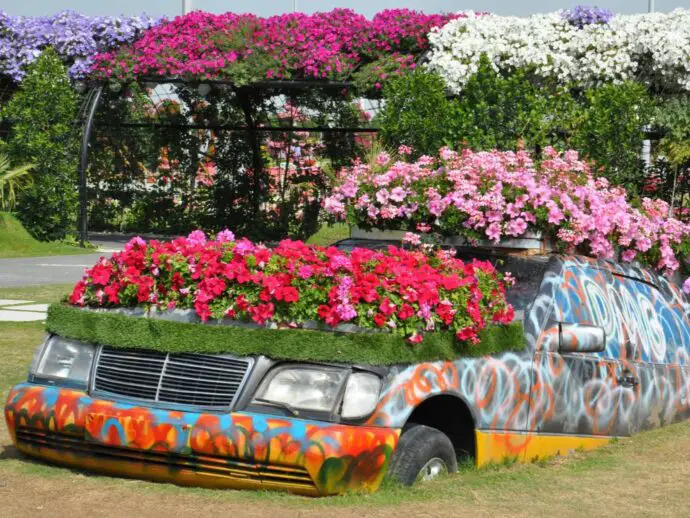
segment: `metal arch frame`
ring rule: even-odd
[[[79,175],[79,187],[80,209],[79,214],[80,236],[79,241],[83,248],[88,239],[87,190],[87,175],[89,144],[93,128],[93,124],[96,112],[101,100],[104,86],[102,84],[91,89],[87,95],[83,107],[83,112],[85,116],[83,124],[82,138],[80,150]]]
[[[355,86],[351,81],[268,80],[256,82],[249,85],[237,86],[230,81],[222,80],[192,81],[179,78],[151,77],[142,77],[136,82],[161,84],[170,83],[186,84],[207,83],[213,85],[222,85],[231,89],[236,95],[245,117],[245,125],[203,124],[162,124],[138,122],[113,122],[98,123],[98,127],[152,127],[188,129],[221,129],[248,133],[253,150],[253,165],[256,170],[261,170],[260,153],[260,143],[257,133],[288,132],[331,133],[378,133],[379,127],[339,127],[317,126],[310,127],[290,126],[257,126],[251,113],[251,92],[262,90],[305,90],[309,89],[336,90],[349,89]],[[82,124],[82,136],[78,171],[79,175],[79,196],[80,200],[79,217],[79,242],[83,248],[88,240],[88,209],[87,174],[90,142],[95,124],[95,117],[103,96],[106,83],[94,83],[86,95],[80,111],[80,120]]]

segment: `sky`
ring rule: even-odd
[[[293,10],[293,2],[297,2],[297,10],[306,12],[327,11],[337,7],[350,8],[369,17],[381,9],[406,7],[429,12],[447,12],[472,9],[476,11],[484,10],[503,15],[525,15],[538,12],[547,12],[570,7],[576,4],[596,5],[621,13],[647,12],[649,0],[497,0],[343,0],[337,1],[315,0],[214,0],[189,0],[194,8],[216,13],[231,11],[240,12],[250,12],[262,16],[268,16]],[[64,9],[75,10],[88,15],[134,15],[143,12],[156,16],[164,15],[171,17],[181,13],[182,0],[0,0],[0,9],[12,15],[49,15]],[[667,12],[679,7],[690,8],[690,0],[654,0],[656,11]]]

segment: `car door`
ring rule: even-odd
[[[621,345],[621,364],[629,382],[636,382],[635,388],[638,401],[637,414],[631,425],[634,431],[660,426],[688,417],[690,401],[690,387],[688,357],[690,349],[690,314],[687,310],[688,306],[680,289],[667,279],[630,270],[629,274],[615,273],[613,290],[619,322],[617,328],[618,334],[612,338]]]
[[[533,389],[533,418],[535,428],[542,433],[617,436],[628,435],[634,431],[637,421],[637,395],[639,391],[638,379],[635,372],[628,372],[625,365],[620,361],[621,351],[617,328],[618,320],[613,302],[614,294],[611,290],[613,278],[610,272],[587,260],[564,260],[558,283],[554,290],[554,299],[550,316],[542,332],[535,355],[535,365]],[[585,335],[595,336],[597,328],[605,339],[603,351],[587,352]],[[585,346],[567,349],[562,346],[564,331],[581,341]]]

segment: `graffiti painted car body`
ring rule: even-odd
[[[452,472],[455,461],[428,451],[411,460],[409,451],[421,451],[422,441],[438,445],[438,452],[451,448],[455,456],[471,455],[478,466],[510,458],[524,461],[599,446],[614,438],[690,417],[690,302],[676,283],[645,270],[581,257],[503,255],[490,253],[482,259],[498,260],[519,279],[515,289],[508,294],[524,323],[525,347],[492,356],[381,367],[304,364],[274,361],[267,358],[233,359],[251,365],[236,378],[235,391],[221,409],[203,395],[218,390],[219,377],[208,378],[216,366],[199,355],[138,355],[96,347],[88,385],[69,387],[34,378],[12,389],[4,410],[17,447],[26,454],[69,465],[131,476],[216,487],[255,488],[280,488],[311,495],[336,493],[351,489],[376,489],[387,471],[401,470],[400,465],[411,465],[414,477],[436,472],[439,464]],[[303,401],[293,405],[275,400],[264,386],[284,369],[291,372],[280,383],[299,378],[301,369],[327,372],[302,387],[325,381],[333,385],[333,400],[327,410],[315,410]],[[347,416],[343,408],[351,382],[357,375],[368,398],[366,415]],[[160,362],[184,378],[185,368],[197,369],[207,386],[174,385],[150,365]],[[154,393],[145,393],[147,369],[158,375]]]

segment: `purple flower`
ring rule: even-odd
[[[52,16],[34,17],[11,16],[0,10],[0,74],[11,77],[15,82],[20,82],[26,74],[26,67],[38,58],[46,47],[52,46],[70,68],[70,75],[74,78],[83,77],[91,66],[91,58],[98,53],[110,50],[138,39],[143,31],[159,24],[161,20],[142,15],[138,17],[88,17],[67,9]]]
[[[585,25],[596,24],[608,24],[615,15],[612,11],[594,6],[577,5],[573,9],[561,11],[561,15],[572,25],[582,29]]]
[[[687,279],[686,279],[683,285],[683,290],[686,294],[690,295],[690,278],[689,278]]]

